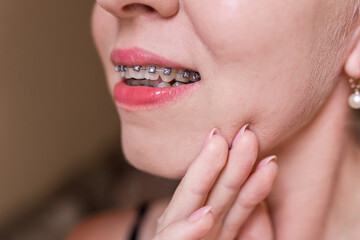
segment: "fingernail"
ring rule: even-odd
[[[194,222],[201,219],[203,217],[209,213],[212,208],[211,206],[207,206],[203,207],[193,213],[187,220],[187,221],[192,222]]]
[[[270,156],[266,158],[259,162],[256,168],[256,170],[260,169],[261,168],[272,161],[276,161],[277,160],[277,156],[273,155],[271,156]]]
[[[220,135],[221,133],[219,129],[218,128],[214,128],[214,130],[213,128],[207,137],[203,144],[202,149],[204,149],[204,148],[212,137],[215,135]]]
[[[249,122],[248,124],[245,124],[239,131],[235,137],[232,143],[232,146],[234,146],[240,137],[241,136],[245,133],[245,132],[250,126]]]

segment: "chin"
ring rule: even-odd
[[[165,152],[159,149],[154,149],[150,151],[146,151],[137,149],[127,144],[123,144],[122,148],[126,159],[131,165],[141,171],[158,176],[171,179],[180,179],[184,176],[187,169],[190,163],[181,160],[176,154],[169,151]]]
[[[150,142],[148,141],[144,141],[144,139],[151,139],[144,136],[141,138],[134,138],[134,136],[127,136],[126,131],[122,133],[122,148],[126,159],[131,165],[140,170],[158,176],[171,179],[181,179],[185,174],[188,168],[192,162],[200,152],[201,147],[188,141],[181,144],[172,144],[180,141],[154,139]],[[186,152],[182,150],[186,148]]]

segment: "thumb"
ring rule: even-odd
[[[170,224],[161,231],[162,232],[157,233],[153,240],[169,240],[167,239],[176,240],[197,240],[202,238],[206,236],[206,235],[211,229],[214,223],[214,217],[211,211],[211,207],[208,206],[201,208],[193,213],[188,219],[184,219]]]

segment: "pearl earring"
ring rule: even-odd
[[[353,79],[349,79],[349,83],[350,83],[352,89],[354,89],[354,94],[353,94],[349,97],[348,102],[351,108],[356,109],[360,109],[360,79],[355,80]]]

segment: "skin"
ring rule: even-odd
[[[217,0],[165,0],[98,0],[94,8],[92,23],[94,39],[105,70],[110,92],[119,79],[109,56],[114,47],[128,48],[137,46],[156,53],[200,72],[202,77],[199,88],[184,98],[152,109],[140,111],[118,108],[121,121],[122,145],[127,160],[137,168],[163,177],[180,178],[186,176],[201,154],[202,144],[210,130],[217,126],[221,131],[221,137],[227,146],[231,146],[234,137],[245,123],[251,123],[251,130],[257,141],[257,156],[253,163],[271,154],[278,155],[279,174],[266,200],[268,210],[264,213],[258,206],[247,222],[265,226],[257,216],[268,216],[272,224],[270,236],[275,233],[277,239],[338,239],[346,234],[348,238],[357,237],[355,215],[360,215],[360,194],[355,183],[360,181],[359,153],[358,146],[346,125],[351,114],[346,102],[350,92],[346,79],[360,77],[359,17],[357,10],[358,1],[300,0],[283,1]],[[164,226],[171,234],[186,226],[169,224],[183,219],[172,218]],[[210,214],[215,223],[203,224],[207,226],[224,221],[216,217],[216,211]],[[194,211],[206,203],[194,205],[186,211]],[[181,208],[181,204],[171,207],[171,201],[167,209]],[[241,195],[242,189],[238,189],[233,197]],[[132,11],[126,10],[129,5],[133,6]],[[223,179],[221,173],[214,179]],[[151,11],[143,6],[151,6]],[[349,230],[348,225],[355,226]],[[210,193],[212,185],[208,185]]]
[[[139,8],[132,14],[121,9],[125,6],[139,2],[131,1],[99,0],[94,10],[93,31],[95,42],[104,65],[110,91],[119,80],[119,74],[115,72],[108,53],[116,47],[127,48],[137,46],[149,50],[200,72],[202,76],[201,86],[197,91],[181,100],[149,111],[129,111],[119,108],[122,129],[123,149],[128,161],[138,168],[164,177],[177,178],[184,176],[186,170],[199,152],[204,138],[213,127],[218,127],[229,144],[239,129],[246,123],[250,122],[259,139],[261,156],[269,153],[311,120],[334,88],[346,54],[343,39],[349,40],[347,29],[352,19],[353,5],[351,1],[345,1],[341,4],[335,4],[330,1],[310,0],[292,1],[285,4],[283,0],[269,1],[226,1],[212,0],[182,1],[179,6],[175,0],[167,1],[145,1],[150,6],[155,7],[155,12]],[[342,24],[337,23],[339,14],[344,19]],[[154,34],[154,25],[158,34]],[[336,39],[328,38],[335,35]]]

